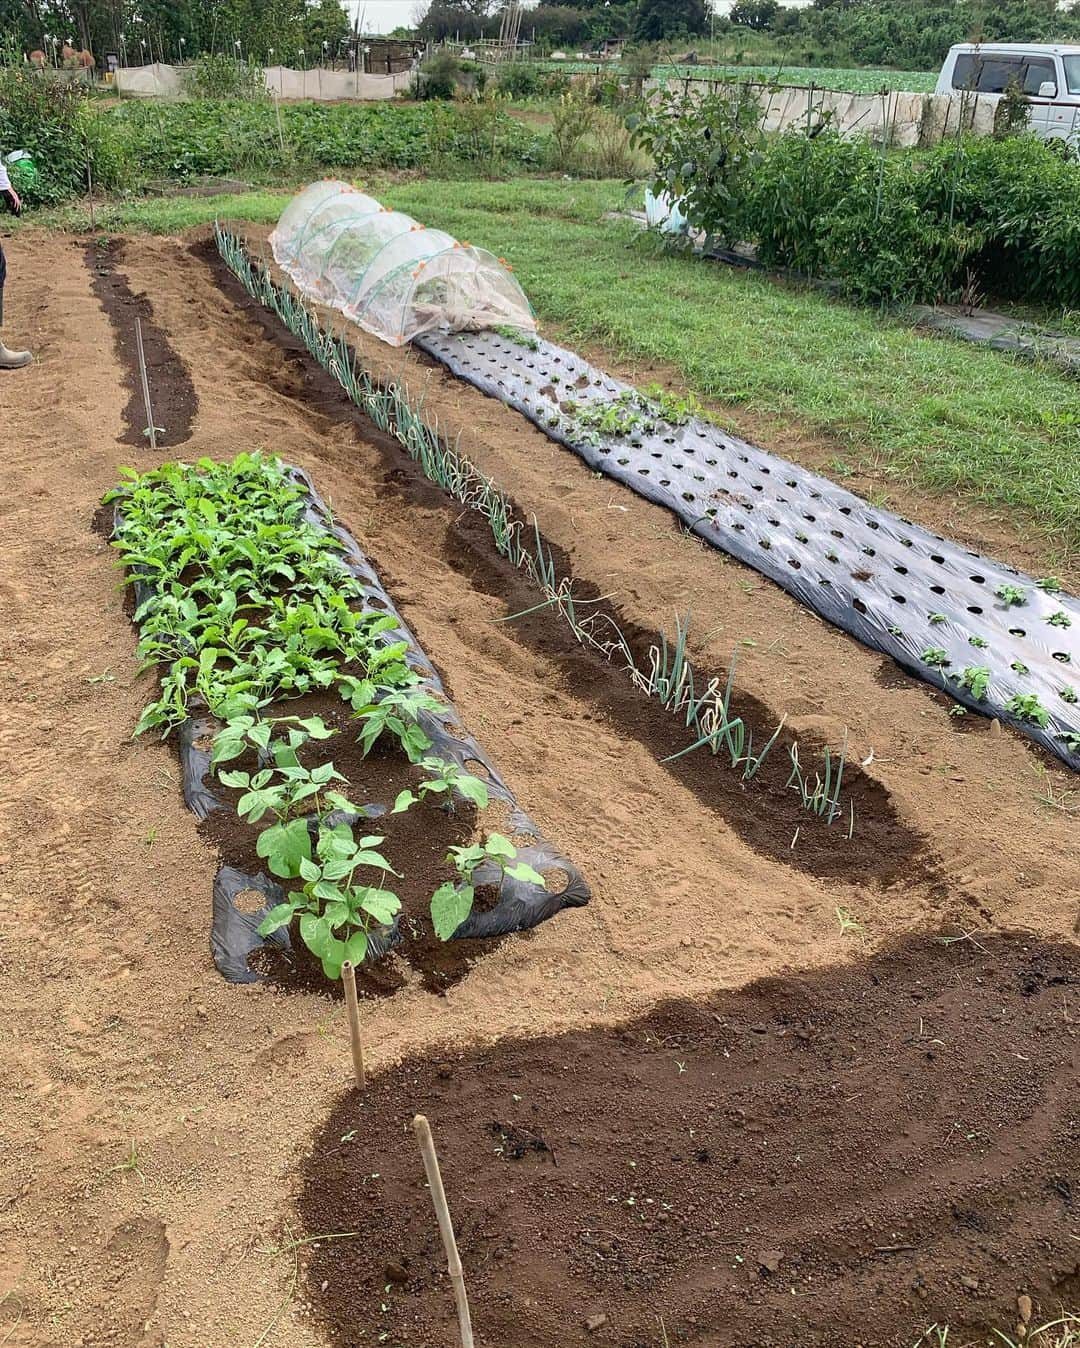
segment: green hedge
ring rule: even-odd
[[[543,149],[534,132],[490,105],[465,103],[441,107],[428,104],[288,104],[276,109],[268,100],[193,100],[173,103],[128,101],[102,113],[108,136],[126,160],[147,177],[186,178],[205,175],[287,172],[299,168],[339,170],[353,168],[425,168],[442,160],[469,163],[501,162],[529,166],[540,163]]]
[[[110,106],[91,96],[84,86],[57,85],[30,71],[0,69],[0,149],[28,149],[39,167],[40,181],[28,204],[57,202],[87,190],[89,168],[95,187],[107,190],[136,189],[152,180],[231,175],[263,177],[377,168],[418,169],[467,165],[482,172],[502,168],[533,168],[545,161],[547,140],[490,102],[435,104],[289,104],[276,108],[270,99],[194,99],[174,102],[129,100]]]
[[[1053,146],[1027,135],[1001,140],[966,138],[923,151],[882,154],[866,140],[845,140],[828,130],[811,138],[793,131],[762,148],[759,160],[745,179],[740,233],[757,245],[761,261],[834,281],[845,293],[864,300],[929,302],[956,297],[972,276],[983,290],[999,296],[1038,300],[1063,308],[1080,305],[1080,165],[1069,161]]]

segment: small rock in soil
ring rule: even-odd
[[[1031,1296],[1024,1294],[1017,1297],[1017,1305],[1021,1319],[1025,1324],[1030,1321],[1033,1308]]]
[[[766,1250],[759,1253],[758,1258],[760,1268],[770,1273],[777,1273],[783,1256],[782,1251],[776,1250]]]
[[[961,1275],[960,1278],[961,1285],[970,1290],[977,1290],[979,1285],[978,1279],[969,1275]]]
[[[588,1332],[593,1333],[597,1331],[607,1324],[608,1320],[607,1314],[600,1313],[588,1317],[585,1321],[585,1326]]]
[[[402,1285],[408,1282],[409,1274],[402,1264],[395,1262],[391,1262],[386,1265],[384,1270],[387,1281],[400,1285]]]

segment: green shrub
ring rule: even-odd
[[[41,73],[25,68],[0,68],[0,147],[6,152],[21,148],[30,152],[39,174],[26,196],[30,205],[61,200],[85,188],[86,166],[91,152],[87,142],[88,98],[86,85],[54,81]]]
[[[224,54],[203,53],[184,73],[185,90],[192,96],[199,98],[243,98],[266,99],[269,95],[263,70],[257,66],[246,63]]]
[[[171,103],[125,102],[99,116],[113,151],[121,162],[138,165],[143,178],[187,179],[199,176],[243,175],[264,176],[287,171],[339,171],[370,168],[426,168],[438,162],[488,163],[494,155],[502,162],[531,166],[539,165],[544,150],[536,133],[494,107],[478,116],[469,105],[314,103],[285,104],[280,107],[280,123],[259,101],[206,99]]]
[[[544,78],[539,67],[534,64],[525,62],[513,62],[503,67],[499,74],[496,87],[501,94],[513,99],[525,99],[537,97],[541,91]]]
[[[882,153],[864,138],[844,139],[828,128],[793,131],[764,143],[730,102],[680,100],[676,95],[645,116],[636,137],[655,158],[653,186],[680,201],[690,224],[725,242],[741,239],[756,243],[761,261],[832,281],[848,296],[871,302],[927,302],[954,298],[973,281],[981,291],[1074,309],[1080,301],[1080,165],[1052,145],[1028,135],[953,140],[928,150]]]

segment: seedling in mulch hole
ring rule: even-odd
[[[894,625],[890,625],[887,630],[892,636],[901,637],[903,636],[903,632],[901,628]]]
[[[946,623],[948,620],[946,614],[934,612],[928,615],[928,622],[932,625],[938,625]]]
[[[447,794],[447,808],[452,808],[454,791],[483,809],[488,805],[488,792],[486,784],[482,780],[467,772],[456,763],[433,756],[422,759],[418,767],[429,776],[417,785],[416,792],[406,789],[398,794],[391,813],[403,813],[419,800],[431,795]]]
[[[535,352],[540,349],[540,343],[536,336],[526,330],[517,329],[512,327],[501,325],[495,327],[494,331],[505,339],[513,343]]]
[[[270,755],[279,766],[298,765],[297,751],[310,740],[324,740],[337,733],[325,725],[321,717],[302,718],[294,716],[260,719],[252,715],[243,714],[230,719],[214,738],[210,767],[235,759],[251,748]],[[286,732],[286,739],[271,744],[272,735],[280,731]]]
[[[1080,700],[1075,690],[1069,686],[1065,686],[1059,690],[1059,694],[1063,701],[1070,704],[1075,704]]]
[[[976,666],[970,666],[964,668],[956,680],[978,700],[984,700],[991,676],[991,671],[988,667]]]
[[[377,884],[369,885],[353,882],[358,869],[376,869],[383,876],[396,873],[377,849],[384,840],[380,835],[356,839],[347,823],[333,827],[320,829],[314,855],[299,859],[298,874],[304,882],[302,890],[290,892],[285,901],[271,909],[257,930],[264,938],[289,925],[298,914],[300,935],[308,949],[319,959],[327,979],[339,979],[343,962],[347,960],[358,966],[366,958],[371,927],[388,925],[401,907],[399,896]]]
[[[430,694],[418,688],[388,691],[377,701],[358,706],[353,702],[355,716],[363,723],[359,741],[365,757],[386,731],[395,736],[412,763],[418,762],[425,751],[431,747],[431,739],[416,721],[421,711],[445,711],[444,706]],[[355,681],[364,684],[368,681]]]
[[[1070,753],[1076,754],[1080,753],[1080,732],[1072,731],[1064,731],[1061,737]]]
[[[987,648],[989,644],[984,638],[978,635],[973,635],[968,637],[968,644],[975,648],[982,649]]]
[[[1026,675],[1030,673],[1029,667],[1020,660],[1011,661],[1010,667],[1013,671],[1021,675]]]
[[[272,874],[282,878],[293,878],[301,873],[301,864],[311,858],[311,842],[306,815],[312,813],[320,815],[335,810],[350,814],[364,814],[363,810],[329,787],[332,781],[346,781],[330,762],[309,770],[297,764],[261,769],[252,774],[240,771],[220,772],[219,778],[223,784],[244,791],[237,805],[238,814],[249,823],[256,823],[268,814],[273,814],[276,822],[259,834],[256,846],[257,854],[266,860]]]
[[[1071,617],[1062,609],[1049,616],[1046,620],[1049,625],[1061,628],[1067,628],[1071,627]]]
[[[460,880],[446,882],[437,889],[431,898],[431,916],[436,933],[442,941],[449,940],[471,912],[475,893],[474,874],[481,865],[493,865],[501,876],[508,875],[518,880],[544,886],[543,877],[527,863],[515,862],[517,850],[511,842],[501,834],[493,833],[484,844],[451,848],[445,859],[455,866]]]
[[[684,426],[692,419],[703,419],[707,415],[702,405],[692,393],[688,393],[683,398],[663,388],[658,382],[648,386],[643,390],[645,397],[655,404],[660,417],[671,426]]]
[[[1055,594],[1060,593],[1063,589],[1062,583],[1057,577],[1050,576],[1036,580],[1036,587],[1048,594]]]
[[[1002,601],[1006,608],[1024,605],[1027,601],[1027,594],[1024,588],[1008,584],[1004,584],[997,587],[995,592],[997,597]]]
[[[942,667],[947,666],[950,662],[947,651],[941,648],[928,647],[923,652],[920,658],[924,663],[933,667]]]
[[[1006,704],[1006,709],[1021,719],[1033,722],[1044,729],[1049,724],[1049,712],[1042,706],[1037,694],[1017,694],[1012,696]]]

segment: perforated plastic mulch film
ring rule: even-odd
[[[885,510],[877,508],[839,486],[670,408],[668,421],[656,405],[566,350],[544,341],[521,344],[490,332],[473,336],[428,336],[417,344],[463,379],[513,407],[596,469],[675,512],[694,533],[770,578],[817,613],[978,713],[999,718],[1038,740],[1073,768],[1080,771],[1080,601],[1062,592],[1051,576],[1037,580],[972,552]]]
[[[524,331],[535,331],[535,320],[528,301],[505,261],[437,230],[430,230],[407,215],[391,210],[340,181],[322,181],[306,187],[285,208],[269,240],[276,260],[305,296],[337,309],[366,330],[397,347],[422,334],[436,331],[459,332],[507,326]]]

